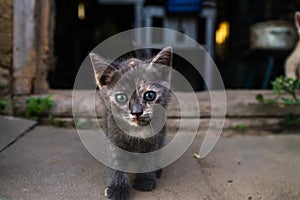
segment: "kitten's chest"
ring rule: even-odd
[[[159,137],[160,133],[159,132],[156,136],[144,138],[142,137],[134,137],[128,134],[127,134],[122,130],[112,121],[107,121],[107,127],[106,134],[108,139],[115,145],[122,149],[127,151],[134,152],[144,153],[153,151],[157,149],[159,141]],[[139,135],[144,135],[143,130],[139,130],[134,133],[134,134]]]

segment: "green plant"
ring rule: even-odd
[[[300,125],[300,119],[296,117],[298,116],[294,115],[296,114],[290,113],[288,115],[284,116],[285,117],[281,120],[281,124],[284,126],[289,126]]]
[[[6,106],[8,105],[9,101],[10,100],[4,99],[0,99],[0,113],[4,113],[2,112],[4,111]]]
[[[300,100],[298,96],[296,95],[299,95],[300,84],[300,80],[298,79],[294,79],[281,76],[277,78],[272,82],[273,92],[276,96],[274,98],[270,98],[266,99],[262,94],[257,94],[256,99],[259,103],[263,104],[276,105],[283,108],[287,106],[296,106],[299,110],[300,108]],[[296,125],[300,125],[300,120],[295,114],[291,113],[289,113],[281,120],[281,124],[285,126]]]
[[[298,79],[289,78],[281,76],[277,78],[272,83],[274,93],[280,95],[284,93],[291,95],[292,99],[289,99],[288,102],[292,101],[299,104],[300,102],[297,96],[297,90],[299,90],[300,84],[300,80]]]
[[[91,118],[89,117],[81,119],[77,118],[74,118],[74,124],[76,128],[83,129],[87,129],[91,128],[91,127],[93,123]]]
[[[9,100],[8,99],[0,98],[0,114],[3,114],[3,112],[8,104],[9,102]],[[1,83],[0,84],[0,93],[1,91],[1,90],[5,89],[5,84]]]
[[[67,121],[63,120],[60,120],[56,119],[51,115],[48,116],[48,117],[50,124],[56,127],[60,127],[64,128],[62,127],[67,127],[68,125]]]
[[[245,131],[246,127],[244,124],[239,124],[235,126],[237,127],[236,128],[237,130],[243,132],[241,131]]]
[[[272,82],[273,92],[276,96],[273,98],[267,99],[266,100],[262,94],[257,94],[256,99],[259,103],[266,104],[276,104],[281,107],[283,107],[287,105],[295,105],[300,107],[300,100],[297,94],[300,88],[300,80],[298,79],[294,79],[281,76],[277,78]]]
[[[5,84],[1,83],[0,83],[0,90],[6,89],[4,88],[6,87]],[[0,198],[0,200],[1,200],[1,199]]]
[[[276,100],[272,99],[265,99],[263,95],[261,94],[257,94],[256,99],[259,103],[264,104],[276,104],[277,103]]]
[[[37,98],[31,97],[26,100],[26,102],[27,106],[24,112],[24,114],[25,118],[37,120],[48,110],[52,107],[52,103],[53,103],[51,96],[48,96],[44,97],[35,97]]]

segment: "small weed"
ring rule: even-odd
[[[297,116],[292,113],[287,114],[289,115],[283,116],[285,117],[281,120],[281,124],[284,126],[293,126],[300,125],[300,119],[298,118],[297,117]]]
[[[48,97],[44,97],[28,98],[26,101],[27,106],[24,112],[24,114],[25,118],[37,120],[48,110],[52,107],[52,103],[53,103],[51,96],[46,96]]]
[[[236,129],[241,132],[244,131],[245,131],[246,127],[244,124],[238,124],[237,126],[236,124]]]
[[[264,104],[273,105],[277,103],[275,99],[265,99],[263,95],[261,94],[257,94],[256,99],[260,104]]]
[[[7,99],[0,99],[0,113],[4,113],[3,112],[8,104],[9,102],[9,100]]]
[[[261,94],[257,94],[256,98],[257,102],[262,103],[260,104],[276,105],[281,108],[285,108],[287,106],[296,106],[299,110],[300,108],[300,100],[298,96],[297,95],[300,88],[300,80],[298,79],[286,78],[288,77],[286,77],[281,76],[277,78],[272,82],[273,92],[276,96],[273,98],[265,99],[263,95]],[[281,120],[281,124],[284,126],[296,125],[300,125],[300,120],[295,114],[291,113],[287,115]]]
[[[276,97],[268,99],[265,99],[263,95],[259,93],[256,97],[256,99],[259,103],[264,104],[276,104],[280,107],[284,107],[287,105],[295,105],[300,107],[300,100],[297,95],[298,90],[299,92],[300,86],[300,80],[296,79],[289,78],[281,76],[277,78],[272,82],[273,92],[276,96]],[[283,97],[283,95],[288,95],[288,97]]]
[[[91,127],[93,123],[91,118],[89,117],[88,117],[83,120],[76,118],[74,118],[74,124],[76,128],[82,129],[86,129],[91,128]]]
[[[9,102],[9,100],[8,99],[0,98],[0,114],[3,114],[3,112],[5,109]],[[0,83],[0,91],[4,89],[5,89],[6,86],[2,83]]]
[[[67,127],[68,123],[67,125],[67,121],[62,120],[58,120],[56,119],[51,115],[48,116],[48,117],[50,124],[56,127],[60,127],[62,128]]]
[[[6,87],[5,84],[1,83],[0,83],[0,90],[6,89],[4,88]],[[0,199],[1,200],[1,197]]]
[[[291,95],[292,99],[289,100],[294,100],[295,102],[300,103],[300,102],[297,96],[297,90],[299,90],[300,86],[300,80],[298,79],[289,78],[281,76],[281,77],[276,78],[272,83],[274,93],[278,95],[282,95],[282,94],[286,93],[290,95]]]

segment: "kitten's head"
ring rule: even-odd
[[[141,127],[149,125],[152,117],[158,117],[163,113],[160,113],[156,106],[159,105],[164,108],[165,108],[169,100],[169,91],[171,75],[172,49],[171,47],[166,47],[150,60],[145,61],[134,58],[130,58],[122,61],[109,62],[98,55],[93,53],[89,54],[93,65],[96,82],[105,104],[108,111],[113,113],[114,117],[131,126]]]

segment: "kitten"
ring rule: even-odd
[[[300,78],[300,40],[298,40],[298,42],[295,48],[291,54],[287,59],[285,65],[285,73],[287,77],[292,78]],[[298,32],[299,38],[300,36],[300,12],[298,11],[296,12],[295,13],[295,24]]]
[[[98,55],[93,53],[90,54],[97,86],[106,109],[105,118],[106,124],[105,133],[110,142],[122,149],[130,152],[145,153],[155,151],[159,149],[163,146],[166,133],[164,119],[159,119],[162,115],[156,107],[158,105],[166,109],[170,96],[170,85],[171,73],[172,51],[172,47],[167,47],[162,50],[153,58],[145,61],[134,58],[116,61],[110,63]],[[125,200],[129,199],[130,182],[126,173],[113,169],[109,169],[109,176],[107,186],[105,190],[105,196],[114,200]],[[156,179],[160,178],[162,170],[144,173],[136,173],[132,185],[136,189],[144,191],[150,191],[156,188]],[[115,162],[126,163],[126,158],[123,159],[113,148],[108,148],[108,157]],[[162,126],[156,130],[156,126]],[[158,125],[153,123],[158,122]]]

